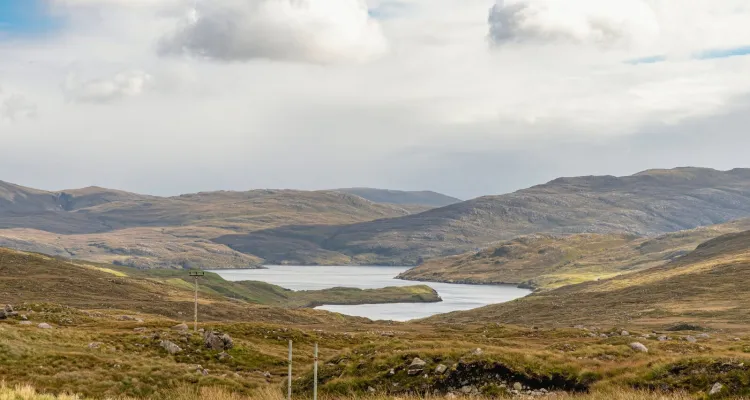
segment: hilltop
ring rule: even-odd
[[[560,236],[541,234],[524,236],[492,246],[478,252],[472,252],[457,256],[434,259],[401,274],[399,278],[409,280],[485,284],[509,283],[545,290],[592,280],[604,279],[665,264],[692,251],[703,242],[725,234],[739,232],[750,229],[750,218],[737,221],[666,234],[654,237],[642,237],[624,234],[580,234]]]
[[[255,231],[245,235],[236,234],[219,237],[215,241],[242,252],[256,255],[274,263],[286,262],[305,263],[311,256],[318,259],[332,256],[350,258],[352,264],[387,264],[416,265],[423,259],[454,255],[492,243],[534,233],[563,234],[590,233],[606,234],[655,235],[719,223],[750,216],[750,169],[735,169],[727,172],[701,168],[679,168],[671,170],[652,170],[625,177],[595,176],[556,179],[548,183],[504,195],[482,197],[412,215],[344,225],[290,226]]]
[[[705,242],[686,255],[666,264],[604,280],[588,282],[538,293],[508,303],[490,306],[465,312],[450,313],[434,317],[429,321],[438,322],[457,323],[484,320],[500,321],[512,324],[528,324],[552,326],[568,326],[574,324],[601,326],[637,326],[662,329],[679,323],[707,328],[720,328],[741,327],[746,330],[750,315],[750,289],[746,283],[750,278],[750,231],[723,235]]]
[[[461,202],[460,199],[452,197],[439,193],[431,191],[404,191],[380,189],[368,188],[345,188],[343,189],[334,189],[337,191],[352,194],[366,199],[378,203],[419,206],[423,206],[427,208],[433,208],[442,207]]]

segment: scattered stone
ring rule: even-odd
[[[423,370],[426,365],[426,362],[417,357],[412,362],[409,366],[409,368],[407,372],[411,376],[420,374]]]
[[[376,391],[373,387],[369,386],[368,385],[367,391],[370,393],[375,393]]]
[[[628,331],[624,330],[621,332],[621,336],[630,336],[630,333]]]
[[[518,391],[523,390],[523,385],[519,382],[515,382],[513,385],[513,389]]]
[[[225,352],[220,352],[217,357],[220,361],[229,360],[231,360],[233,357],[227,353]]]
[[[692,336],[688,336],[683,339],[691,343],[696,343],[697,341],[698,340],[694,337]]]
[[[118,320],[123,321],[128,321],[145,322],[140,318],[139,318],[127,315],[123,315],[118,317]]]
[[[189,329],[188,325],[184,323],[182,323],[172,327],[173,330],[182,331],[188,331]]]
[[[47,323],[41,323],[36,326],[40,329],[50,329],[53,327]]]
[[[263,374],[263,376],[267,379],[271,379],[272,377],[271,373],[267,371],[266,370]]]
[[[24,314],[20,316],[21,320],[25,321],[29,320],[28,319],[27,315]]]
[[[575,325],[574,328],[575,329],[583,330],[586,329],[583,325]]]
[[[724,388],[724,385],[718,382],[716,382],[712,387],[709,392],[709,393],[710,396],[714,396],[720,394]]]
[[[25,320],[24,321],[20,321],[19,323],[20,325],[24,325],[29,326],[33,324],[31,321]]]
[[[460,391],[465,394],[469,394],[475,391],[475,388],[472,386],[465,386],[461,387]]]
[[[204,368],[201,372],[201,373],[203,376],[207,376],[209,374],[209,370],[205,369]]]
[[[447,400],[448,399],[456,399],[457,397],[454,393],[450,392],[452,393],[449,393],[445,396]]]
[[[100,342],[91,342],[93,343],[89,343],[88,346],[89,349],[97,349],[103,344]]]
[[[472,351],[472,355],[479,356],[483,354],[483,350],[480,348],[476,348],[476,349]]]
[[[389,376],[391,376],[395,375],[395,369],[390,369],[388,373]]]
[[[663,335],[659,336],[658,336],[657,340],[661,342],[669,340],[669,338],[667,336]]]
[[[708,333],[702,333],[697,336],[699,338],[707,339],[711,337],[710,336]]]
[[[632,349],[635,351],[646,353],[648,353],[648,348],[644,345],[642,343],[636,342],[634,342],[630,344],[631,349]]]
[[[144,332],[148,329],[144,327],[136,327],[138,328],[134,328],[134,332]]]
[[[435,368],[435,373],[440,374],[442,374],[446,372],[448,367],[442,363]]]
[[[172,342],[167,340],[164,340],[160,342],[160,346],[166,350],[169,354],[173,354],[173,355],[181,352],[182,350],[181,348]]]
[[[9,314],[14,312],[13,306],[9,304],[4,306],[4,311]]]

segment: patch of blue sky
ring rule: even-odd
[[[628,64],[636,65],[641,64],[652,64],[656,63],[665,62],[666,60],[666,56],[660,55],[654,55],[656,56],[651,56],[640,58],[629,60],[625,62]]]
[[[727,58],[733,57],[746,56],[750,55],[750,46],[743,46],[739,47],[720,49],[713,49],[704,51],[699,53],[694,56],[695,59],[704,60]]]
[[[369,16],[375,19],[386,20],[401,17],[410,11],[410,5],[400,1],[382,1],[378,6],[368,10]]]
[[[0,0],[0,38],[7,36],[24,36],[44,34],[58,30],[63,24],[61,19],[52,15],[49,11],[47,2],[44,0]]]

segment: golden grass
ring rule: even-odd
[[[167,393],[161,397],[165,400],[286,400],[285,396],[279,388],[265,387],[248,396],[233,393],[222,388],[212,387],[195,388],[184,386]],[[623,389],[609,390],[579,395],[571,395],[563,393],[555,393],[549,397],[556,400],[690,400],[695,398],[685,394],[663,394]],[[0,400],[88,400],[76,395],[53,395],[38,393],[33,387],[25,385],[17,385],[12,388],[1,382],[0,387]],[[443,399],[444,397],[383,396],[385,395],[360,396],[352,395],[342,397],[320,396],[321,400],[414,400]],[[485,400],[489,399],[488,397],[470,397],[475,400]],[[118,396],[117,400],[133,400],[135,399]],[[303,399],[304,397],[294,396],[293,399]],[[469,398],[460,396],[450,398]]]

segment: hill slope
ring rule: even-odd
[[[377,203],[382,203],[404,205],[418,205],[432,208],[445,206],[461,202],[459,199],[431,191],[404,191],[380,189],[368,188],[346,188],[342,189],[336,189],[336,191],[352,194]]]
[[[548,183],[506,195],[482,197],[414,215],[339,226],[290,226],[254,232],[247,235],[230,235],[215,240],[238,250],[278,262],[288,259],[304,262],[305,254],[324,254],[335,252],[352,258],[352,263],[396,264],[415,265],[419,259],[458,254],[485,244],[528,234],[541,232],[557,234],[586,233],[625,233],[639,235],[653,235],[724,222],[750,216],[750,169],[737,169],[725,172],[698,168],[679,168],[672,170],[653,170],[626,177],[601,176],[597,177],[560,178]]]
[[[701,243],[724,234],[744,231],[750,228],[750,218],[739,221],[665,234],[657,237],[642,237],[620,234],[582,234],[566,236],[558,236],[538,234],[525,236],[495,245],[479,252],[472,252],[457,256],[429,260],[423,264],[400,275],[400,279],[424,281],[456,282],[486,284],[511,283],[546,290],[566,285],[606,278],[665,264],[674,259],[692,251]]]
[[[680,322],[689,322],[716,328],[745,325],[750,317],[750,287],[746,284],[750,278],[750,231],[724,235],[706,242],[689,254],[665,265],[601,281],[589,282],[539,293],[504,304],[490,306],[466,312],[451,313],[435,317],[429,320],[457,323],[489,320],[506,323],[568,326],[576,324],[615,325],[641,325],[663,327]]]

